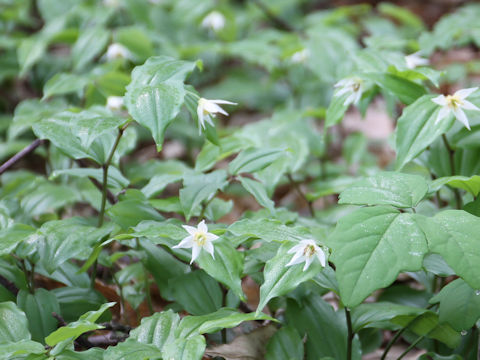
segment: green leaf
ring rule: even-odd
[[[265,358],[267,360],[304,360],[304,354],[303,341],[295,328],[288,326],[284,326],[274,334],[267,344]]]
[[[422,176],[406,174],[395,172],[381,172],[373,176],[356,182],[345,190],[340,195],[339,204],[376,205],[391,205],[400,208],[408,208],[415,207],[424,197],[428,190],[428,185],[426,181]]]
[[[328,128],[338,123],[342,120],[345,113],[349,107],[349,104],[345,105],[345,101],[349,94],[346,94],[341,96],[333,96],[328,107],[326,112],[325,123],[325,128]]]
[[[146,359],[151,360],[160,360],[163,358],[160,350],[156,346],[148,344],[144,344],[136,341],[132,339],[128,339],[124,342],[122,342],[115,346],[108,347],[104,354],[104,360],[142,360]]]
[[[42,100],[44,100],[52,96],[57,95],[62,95],[72,93],[76,93],[81,94],[88,81],[86,77],[78,75],[65,73],[57,73],[45,83],[43,90],[44,94]]]
[[[40,184],[25,195],[21,201],[21,206],[25,212],[31,216],[37,216],[48,212],[52,212],[67,205],[75,202],[79,200],[79,194],[71,187],[64,185],[62,185],[46,182],[41,184]]]
[[[145,30],[139,27],[130,26],[132,27],[127,27],[117,28],[115,34],[116,43],[117,42],[123,45],[138,59],[142,61],[153,55],[154,53],[153,45]]]
[[[25,240],[34,233],[35,229],[27,225],[19,224],[18,223],[7,228],[0,230],[0,255],[5,255],[11,253],[19,243]]]
[[[84,314],[80,317],[78,321],[71,323],[66,326],[62,327],[51,333],[45,340],[48,346],[54,346],[60,342],[71,339],[72,341],[78,337],[82,334],[89,331],[104,328],[94,322],[109,308],[116,304],[113,302],[104,304],[97,310],[88,312]]]
[[[459,276],[474,289],[480,289],[480,268],[477,266],[480,260],[480,244],[477,239],[480,229],[480,218],[470,214],[462,210],[448,210],[436,214],[432,219],[426,218],[422,223],[422,227],[426,234],[430,251],[441,255],[447,263],[455,272]]]
[[[194,315],[201,315],[211,313],[221,308],[222,304],[222,292],[220,287],[217,282],[200,269],[199,270],[170,279],[169,286],[176,301],[183,306],[186,311]]]
[[[162,350],[165,345],[172,343],[175,339],[174,332],[180,321],[179,315],[170,310],[159,313],[155,313],[153,316],[143,318],[140,325],[135,329],[130,332],[129,338],[145,344],[154,344],[158,349]]]
[[[444,185],[448,185],[455,188],[459,188],[467,191],[471,193],[475,198],[480,192],[480,176],[475,175],[470,177],[462,176],[452,176],[439,178],[432,181],[430,191],[432,192],[437,191]]]
[[[105,153],[109,153],[118,131],[117,129],[126,121],[120,117],[115,117],[104,109],[98,108],[91,108],[78,113],[65,111],[44,119],[33,125],[33,130],[36,136],[41,139],[47,139],[69,156],[75,159],[89,158],[102,165],[106,159]]]
[[[430,303],[440,303],[439,310],[439,319],[441,323],[445,322],[452,326],[456,331],[468,330],[475,324],[480,317],[480,291],[472,289],[468,284],[461,279],[457,279],[447,285],[437,294],[430,300]]]
[[[80,218],[70,218],[70,219],[46,222],[38,231],[37,250],[40,256],[40,261],[44,268],[50,273],[54,272],[61,264],[70,259],[82,255],[84,256],[90,252],[92,246],[101,239],[111,232],[111,226],[106,226],[100,229],[95,227],[85,225]]]
[[[242,173],[253,173],[262,169],[266,167],[272,163],[283,155],[285,150],[284,149],[254,148],[249,148],[241,152],[240,152],[234,160],[230,162],[229,167],[229,172],[234,175]]]
[[[116,223],[125,229],[131,227],[138,225],[142,221],[154,220],[159,221],[164,220],[163,216],[159,214],[157,210],[150,205],[146,199],[135,198],[132,196],[118,202],[114,205],[107,209],[106,214]]]
[[[165,130],[179,112],[184,100],[185,92],[182,82],[171,82],[159,84],[154,86],[147,86],[134,89],[131,93],[129,92],[126,96],[133,100],[127,103],[127,107],[132,117],[138,122],[150,130],[157,145],[157,151],[160,151],[162,148]]]
[[[415,214],[401,213],[389,207],[378,206],[374,207],[361,208],[339,220],[334,232],[327,240],[327,244],[332,250],[331,260],[336,266],[336,274],[340,289],[341,300],[345,306],[353,307],[359,304],[375,290],[389,286],[397,277],[401,271],[417,271],[421,269],[424,255],[428,250],[426,239],[422,230],[416,222]]]
[[[99,308],[106,300],[101,294],[94,289],[69,286],[51,290],[56,296],[60,306],[62,316],[66,322],[71,322],[77,320],[84,312]],[[108,314],[105,314],[106,320],[104,321],[108,321]]]
[[[210,255],[206,251],[202,251],[197,261],[199,265],[205,272],[218,281],[224,284],[235,293],[238,297],[244,301],[246,300],[242,290],[241,282],[241,278],[243,271],[243,253],[237,251],[227,240],[219,239],[213,243],[215,258]]]
[[[89,27],[81,33],[73,47],[71,52],[73,60],[74,68],[77,71],[82,70],[90,62],[103,51],[108,42],[111,33],[105,28],[98,26]]]
[[[31,294],[25,290],[20,290],[17,297],[17,304],[25,313],[29,321],[29,329],[33,340],[39,342],[44,343],[45,339],[52,331],[56,330],[58,326],[58,322],[52,315],[53,312],[60,314],[60,307],[56,297],[53,293],[41,288],[36,290],[34,294]]]
[[[281,242],[288,240],[299,240],[311,237],[311,234],[307,228],[299,227],[291,227],[284,225],[279,220],[267,219],[264,218],[255,220],[250,219],[246,219],[238,221],[229,226],[228,231],[236,236],[246,236],[254,238],[258,238],[268,242],[273,241]]]
[[[399,100],[405,104],[409,105],[415,102],[415,101],[426,93],[425,87],[414,82],[406,79],[402,77],[387,73],[366,73],[361,76],[371,80],[381,87],[395,95]]]
[[[259,314],[267,304],[269,300],[275,297],[284,295],[294,289],[300,284],[311,279],[317,274],[322,271],[323,268],[318,259],[315,259],[307,270],[303,271],[304,263],[290,266],[286,266],[293,256],[293,254],[287,254],[288,250],[296,244],[292,242],[280,247],[275,257],[266,262],[264,272],[264,282],[260,288],[260,301],[257,308],[257,314]]]
[[[206,174],[185,174],[184,179],[184,186],[180,191],[180,200],[187,222],[200,204],[204,201],[208,201],[218,190],[222,190],[228,183],[227,178],[227,174],[225,170],[219,170]]]
[[[26,316],[24,312],[19,309],[13,302],[2,302],[0,305],[0,344],[6,344],[14,342],[18,342],[24,340],[30,340],[31,336],[28,329],[28,321]]]
[[[197,335],[187,339],[183,339],[179,338],[165,346],[161,356],[165,359],[186,360],[201,360],[205,351],[206,345],[205,339],[202,335]]]
[[[273,201],[269,198],[265,186],[261,182],[244,177],[239,177],[238,179],[242,185],[249,193],[253,195],[259,204],[268,209],[271,213],[275,213],[275,205]]]
[[[448,116],[436,123],[437,117],[440,107],[432,101],[433,95],[425,95],[420,98],[404,109],[402,115],[398,120],[396,131],[396,150],[397,154],[396,165],[396,169],[400,169],[417,156],[435,140],[439,136],[447,131],[452,125],[454,121],[453,116]]]
[[[347,328],[345,319],[342,313],[334,311],[331,305],[326,302],[318,295],[311,294],[307,298],[303,298],[301,304],[291,299],[287,300],[286,317],[288,325],[294,327],[298,332],[302,338],[306,335],[307,339],[305,346],[307,358],[312,360],[327,357],[334,359],[347,359]],[[360,345],[357,338],[353,339],[352,355],[352,359],[361,360],[360,349]]]
[[[53,171],[48,180],[53,180],[64,175],[75,177],[85,178],[87,177],[95,179],[102,184],[103,180],[103,169],[85,168],[73,168],[69,169],[62,169]],[[107,186],[114,189],[123,189],[129,186],[129,180],[114,166],[109,166]]]
[[[361,304],[352,309],[352,320],[353,332],[359,332],[362,328],[377,327],[377,323],[391,320],[400,315],[411,315],[415,316],[424,313],[426,309],[410,306],[401,305],[388,302],[378,302],[374,303],[369,303]]]
[[[228,308],[222,308],[217,311],[212,313],[200,316],[187,316],[183,318],[175,331],[176,338],[188,338],[200,334],[216,332],[223,328],[232,328],[237,326],[241,323],[246,321],[261,320],[268,320],[277,321],[269,316],[262,313],[258,314],[252,313],[239,313],[236,309]]]
[[[46,352],[44,346],[40,343],[29,340],[22,340],[17,342],[12,342],[0,344],[0,359],[3,360],[19,359],[18,355],[25,355],[42,354]],[[43,357],[39,359],[44,359]]]

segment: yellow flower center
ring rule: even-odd
[[[207,239],[206,234],[202,233],[196,233],[193,238],[193,241],[199,246],[204,246],[206,242]]]
[[[447,95],[446,98],[447,106],[453,109],[457,109],[457,108],[462,106],[463,102],[458,96],[452,95]]]
[[[307,245],[304,249],[303,255],[307,257],[310,257],[314,255],[316,251],[314,245]]]
[[[353,84],[352,87],[353,91],[356,92],[360,90],[360,88],[361,84],[357,82]]]

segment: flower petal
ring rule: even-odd
[[[204,113],[203,102],[200,100],[199,100],[197,108],[197,115],[200,129],[205,127],[204,124]]]
[[[196,231],[199,231],[203,233],[207,233],[208,232],[208,228],[205,222],[205,220],[202,220],[198,225]]]
[[[480,107],[479,109],[477,106],[470,102],[466,100],[463,100],[462,106],[460,106],[464,109],[469,110],[473,110],[480,111]]]
[[[287,267],[290,266],[301,263],[304,261],[305,261],[305,257],[303,255],[303,251],[301,252],[297,252],[292,258],[289,263],[286,264]]]
[[[190,248],[192,247],[194,243],[193,242],[193,236],[187,236],[178,244],[172,247],[173,248]]]
[[[218,105],[215,103],[209,100],[209,101],[205,103],[205,109],[208,113],[212,114],[216,113],[220,113],[224,115],[228,115],[228,113]]]
[[[187,225],[182,225],[182,226],[190,235],[194,235],[197,231],[197,228]]]
[[[213,258],[214,259],[215,259],[214,254],[214,248],[213,244],[209,241],[207,241],[204,246],[204,248]]]
[[[339,97],[347,93],[352,92],[352,89],[349,87],[343,87],[339,89],[334,95],[335,97]]]
[[[208,241],[214,241],[218,239],[220,237],[216,235],[211,233],[206,233],[205,235]]]
[[[466,115],[462,109],[458,108],[459,109],[454,110],[454,112],[456,119],[460,121],[468,130],[471,130],[470,127],[467,116]]]
[[[440,95],[436,97],[431,99],[433,102],[441,106],[447,106],[447,104],[446,97],[444,95]]]
[[[438,113],[437,118],[435,122],[435,124],[436,124],[441,121],[441,120],[449,115],[451,111],[451,109],[447,107],[442,107]]]
[[[326,256],[324,250],[320,248],[316,251],[316,255],[322,266],[325,267],[326,263]]]
[[[345,106],[347,106],[355,102],[356,98],[357,98],[357,94],[354,92],[352,92],[347,98],[344,103]]]
[[[475,88],[470,88],[458,90],[459,91],[455,92],[454,96],[458,96],[462,100],[466,98],[471,94],[477,90],[478,90],[478,87],[473,87]]]
[[[304,266],[302,271],[306,271],[310,266],[314,258],[312,257],[307,257],[305,262],[305,266]]]
[[[191,264],[197,259],[200,253],[201,249],[201,247],[195,244],[194,244],[192,248],[192,257],[190,263]]]
[[[210,100],[210,101],[215,103],[218,104],[223,104],[234,105],[238,105],[238,103],[236,103],[224,100]]]
[[[287,251],[288,255],[289,254],[295,253],[300,251],[303,252],[303,250],[305,246],[306,245],[301,244],[297,244]]]

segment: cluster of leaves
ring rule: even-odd
[[[479,67],[476,61],[448,63],[448,54],[458,48],[475,49],[480,42],[480,6],[472,4],[442,18],[430,32],[414,14],[386,2],[372,9],[367,5],[312,11],[314,1],[112,0],[102,2],[75,0],[13,0],[0,2],[0,87],[5,100],[1,105],[2,160],[28,147],[0,169],[0,359],[59,359],[201,359],[204,355],[233,359],[242,357],[274,359],[358,359],[382,346],[384,332],[397,331],[385,348],[384,356],[400,337],[412,347],[427,349],[422,359],[477,359],[480,310],[480,193],[479,160],[480,113],[467,110],[469,130],[450,113],[431,100],[442,91],[468,86]],[[392,145],[397,155],[384,172],[368,148],[374,143],[360,132],[348,133],[341,122],[352,104],[364,115],[372,101],[384,102],[396,125]],[[215,97],[237,102],[234,117],[211,120],[217,111],[200,105]],[[433,60],[433,66],[412,67],[404,56],[417,51]],[[209,234],[181,226],[207,221]],[[480,107],[480,92],[471,91],[469,102]],[[177,246],[191,234],[194,249]],[[326,265],[311,255],[315,252],[328,258]],[[301,248],[309,238],[316,246]],[[255,207],[241,206],[246,197]],[[309,263],[295,263],[301,254]],[[191,264],[193,250],[201,251]],[[24,166],[12,167],[19,158]]]

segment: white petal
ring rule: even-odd
[[[205,225],[205,220],[202,220],[198,225],[196,231],[199,231],[203,233],[207,233],[208,232],[208,228],[206,224]]]
[[[347,93],[352,92],[352,89],[349,87],[343,87],[341,88],[336,92],[334,96],[337,97],[341,96]]]
[[[210,101],[215,103],[218,104],[225,104],[234,105],[238,105],[238,103],[236,103],[224,100],[210,100]]]
[[[201,102],[201,98],[198,103],[197,109],[197,113],[198,121],[200,126],[198,127],[203,128],[204,128],[204,113],[203,102]]]
[[[362,92],[359,90],[355,93],[356,95],[354,99],[353,104],[357,105],[360,100],[362,96]]]
[[[291,254],[294,253],[301,251],[303,252],[303,250],[305,246],[306,245],[300,244],[298,244],[294,246],[290,249],[289,249],[287,253]]]
[[[357,94],[354,92],[352,92],[347,98],[344,103],[345,106],[349,105],[355,102],[356,97],[357,99]]]
[[[190,264],[191,264],[196,260],[200,253],[201,249],[201,247],[195,244],[192,248],[192,258]]]
[[[193,242],[193,236],[188,236],[182,240],[178,245],[171,247],[174,248],[190,248],[192,247],[194,243]]]
[[[350,79],[346,78],[348,79],[343,79],[337,82],[334,86],[335,87],[347,87],[351,85],[352,85],[353,81],[354,80]]]
[[[218,239],[219,237],[217,235],[210,233],[206,233],[206,237],[208,241],[214,241]]]
[[[305,265],[302,271],[306,271],[308,269],[312,262],[314,258],[312,257],[307,257],[305,263]]]
[[[455,110],[454,112],[456,119],[460,121],[461,123],[465,125],[465,127],[469,130],[471,130],[469,124],[468,119],[462,109],[458,108],[460,109]]]
[[[316,252],[316,255],[322,266],[325,267],[326,263],[326,256],[324,252],[320,247]]]
[[[436,97],[431,99],[433,102],[441,106],[447,106],[447,104],[446,97],[444,95],[440,95]]]
[[[206,123],[207,121],[210,125],[215,126],[210,115],[208,115],[205,117]]]
[[[215,103],[211,101],[209,101],[205,103],[205,110],[211,114],[218,113],[220,113],[224,115],[228,115],[228,113]]]
[[[473,110],[480,111],[480,107],[479,109],[477,106],[470,102],[464,99],[461,107],[467,110]]]
[[[214,248],[213,244],[209,241],[207,241],[204,246],[204,249],[209,253],[210,253],[213,258],[214,259],[215,259],[214,254]]]
[[[182,225],[182,226],[190,235],[194,235],[197,231],[197,228],[187,225]]]
[[[451,111],[451,109],[447,107],[442,107],[438,113],[437,118],[435,122],[435,124],[436,124],[441,121],[441,120],[449,115]]]
[[[293,265],[301,263],[306,260],[302,253],[304,252],[297,252],[292,258],[289,263],[286,264],[287,267]]]
[[[477,90],[478,90],[478,87],[473,87],[475,88],[470,88],[458,90],[459,91],[455,92],[454,96],[458,96],[462,100],[466,98],[471,94]]]

